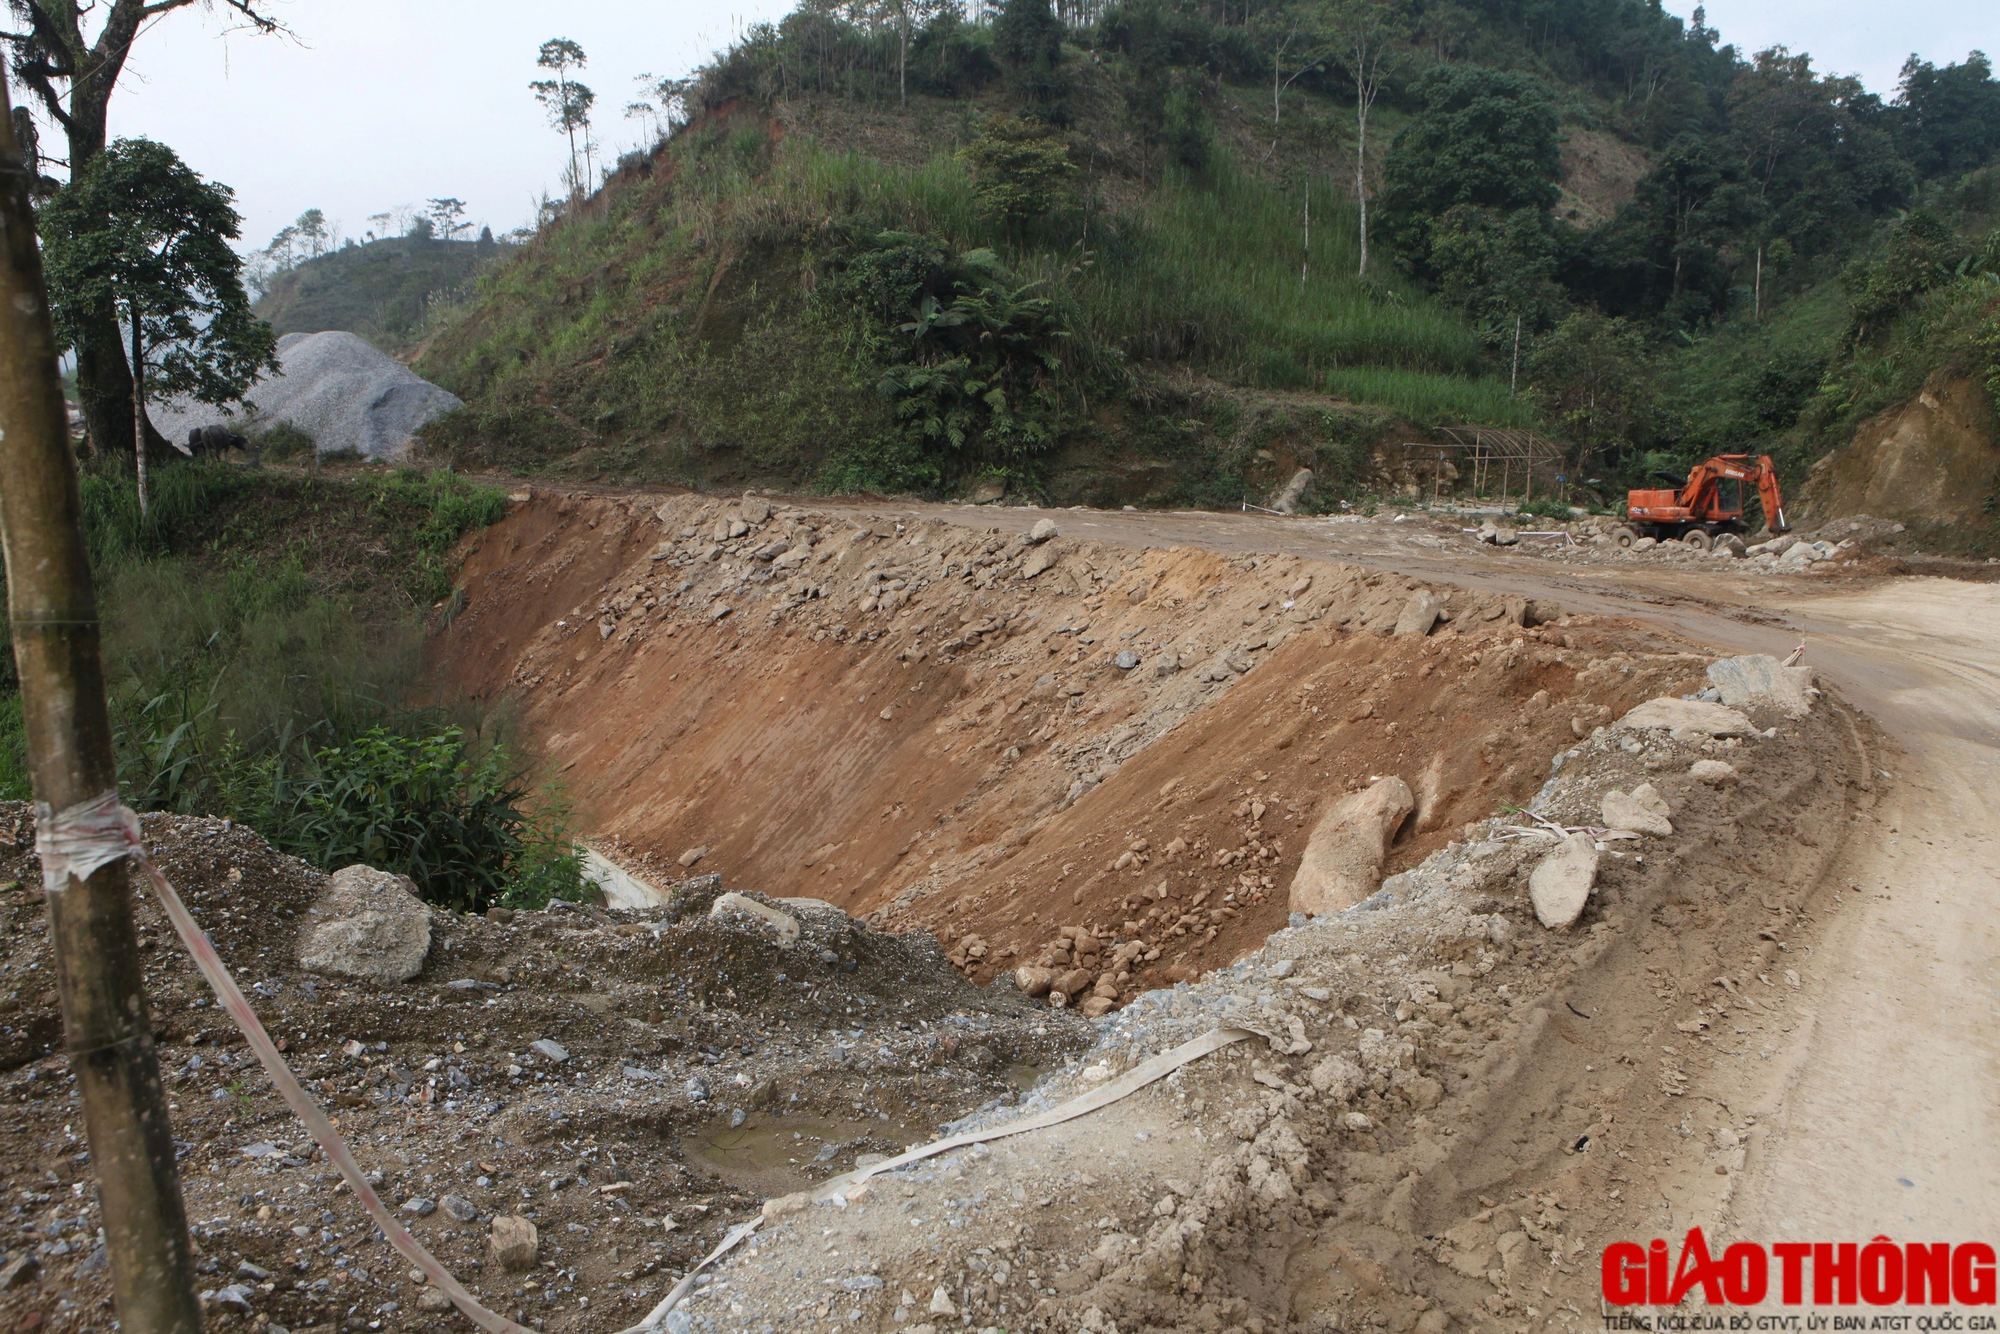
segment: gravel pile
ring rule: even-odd
[[[191,428],[222,420],[236,431],[254,434],[284,421],[310,434],[322,455],[354,451],[367,458],[397,458],[408,450],[412,433],[425,422],[462,404],[455,396],[420,377],[355,334],[342,331],[286,334],[277,345],[282,372],[258,383],[247,396],[254,415],[240,408],[230,417],[205,404],[179,402],[154,410],[154,423],[170,440],[183,441]]]

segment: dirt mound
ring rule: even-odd
[[[314,976],[293,967],[298,934],[329,879],[222,821],[150,815],[145,837],[298,1071],[425,1243],[488,1304],[552,1329],[615,1328],[645,1312],[673,1278],[762,1200],[851,1167],[859,1153],[892,1153],[974,1108],[1010,1103],[1048,1067],[1089,1040],[1079,1020],[963,980],[928,934],[889,936],[826,904],[745,896],[792,916],[799,936],[788,942],[744,915],[710,912],[724,886],[712,875],[678,886],[670,909],[622,914],[576,905],[488,920],[435,913],[427,968],[409,984],[381,985]],[[220,1014],[149,896],[136,909],[184,1184],[208,1290],[243,1284],[247,1307],[218,1298],[209,1327],[432,1329],[449,1317],[434,1312],[269,1086],[231,1024]],[[61,1044],[28,807],[0,805],[0,875],[12,921],[0,957],[14,988],[0,1006],[0,1168],[21,1192],[21,1207],[0,1225],[0,1253],[35,1258],[34,1278],[0,1294],[0,1322],[9,1328],[106,1329],[111,1313],[82,1131]],[[490,1217],[522,1211],[538,1223],[544,1264],[534,1285],[481,1267]]]
[[[1388,870],[1410,865],[1501,804],[1526,800],[1546,777],[1546,755],[1650,694],[1698,689],[1704,662],[1643,632],[1537,604],[1271,552],[1231,559],[1186,548],[1131,549],[1059,535],[1045,542],[911,515],[679,497],[662,503],[538,493],[482,537],[464,565],[465,609],[433,646],[438,674],[473,697],[512,697],[607,851],[642,875],[702,846],[709,867],[771,893],[816,895],[881,923],[934,929],[978,981],[1049,955],[1060,930],[1084,931],[1107,960],[1126,941],[1145,946],[1109,976],[1121,997],[1226,963],[1286,922],[1285,892],[1316,811],[1379,773],[1400,774],[1420,801]],[[1441,609],[1432,635],[1392,633],[1406,606],[1427,597]]]

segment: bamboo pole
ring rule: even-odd
[[[81,506],[28,187],[4,91],[0,89],[0,527],[30,769],[40,826],[49,816],[116,790],[116,770],[102,673],[97,616],[84,542]],[[46,897],[67,1045],[81,1100],[122,1330],[129,1334],[200,1334],[202,1322],[168,1116],[143,989],[125,862],[122,858],[104,864],[84,880],[70,875]]]

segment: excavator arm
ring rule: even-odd
[[[1767,525],[1773,533],[1784,533],[1789,527],[1784,514],[1782,496],[1776,469],[1770,456],[1760,456],[1757,465],[1757,483]]]

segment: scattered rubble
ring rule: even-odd
[[[928,933],[883,933],[822,902],[726,892],[716,875],[665,886],[667,906],[630,912],[573,904],[472,918],[418,906],[429,936],[414,977],[397,967],[342,976],[293,968],[304,938],[328,931],[312,910],[337,901],[347,922],[406,891],[364,867],[331,878],[272,850],[248,830],[216,819],[144,815],[144,837],[311,1093],[332,1113],[365,1169],[444,1265],[494,1309],[548,1330],[601,1331],[634,1321],[731,1225],[767,1199],[936,1134],[939,1124],[983,1106],[1011,1105],[1042,1071],[1087,1040],[1083,1018],[1005,989],[968,984]],[[155,1027],[212,1328],[435,1330],[442,1295],[412,1279],[270,1086],[231,1022],[218,1010],[150,895],[134,905]],[[54,992],[28,806],[2,803],[0,827],[0,965],[14,984],[0,1009],[0,1172],[32,1187],[0,1227],[0,1326],[17,1329],[31,1310],[52,1330],[109,1330],[108,1278]],[[791,920],[797,940],[784,949],[768,922]]]

